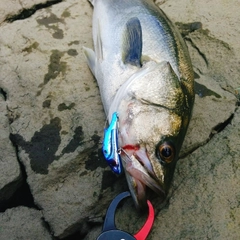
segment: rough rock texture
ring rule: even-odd
[[[186,36],[185,38],[187,42],[195,73],[195,90],[196,96],[192,119],[191,120],[186,138],[182,148],[182,154],[185,154],[208,141],[210,137],[222,128],[232,117],[236,107],[236,97],[234,94],[234,90],[239,84],[238,74],[240,76],[240,70],[238,66],[239,62],[235,54],[234,50],[225,43],[209,35],[208,31],[200,29]]]
[[[0,215],[0,239],[7,239],[11,240],[20,239],[48,240],[52,239],[47,227],[42,219],[42,214],[39,210],[32,209],[25,207],[18,207],[6,210],[3,214]]]
[[[92,9],[87,0],[48,1],[0,1],[0,128],[0,164],[1,168],[0,183],[0,203],[11,196],[21,184],[21,176],[18,159],[26,170],[27,180],[36,205],[40,210],[25,208],[4,209],[0,216],[1,222],[11,218],[12,233],[0,230],[0,237],[9,235],[16,240],[21,217],[12,217],[29,215],[45,235],[50,240],[49,234],[60,239],[71,235],[70,239],[95,239],[100,232],[106,208],[114,196],[127,188],[124,177],[116,178],[107,167],[101,155],[100,144],[106,119],[102,106],[97,85],[87,66],[81,46],[92,47],[91,23]],[[198,21],[202,23],[202,29],[183,32],[192,58],[196,79],[196,101],[190,126],[184,143],[169,197],[165,205],[159,205],[157,196],[152,199],[156,212],[156,219],[153,230],[148,239],[240,239],[239,227],[240,223],[239,159],[240,137],[240,114],[238,105],[240,93],[239,42],[239,3],[235,1],[228,3],[224,1],[195,1],[179,0],[156,1],[174,22],[187,23]],[[130,197],[118,211],[116,217],[117,226],[132,233],[136,232],[144,222],[145,216],[137,212]],[[43,234],[31,227],[22,238],[28,239],[36,239]],[[39,226],[40,222],[45,223],[49,228]],[[9,139],[14,143],[14,149]],[[178,24],[182,30],[182,24]]]
[[[61,2],[61,0],[44,0],[46,1],[40,0],[30,0],[32,1],[26,0],[12,0],[8,1],[0,0],[0,23],[7,20],[7,21],[11,21],[15,20],[16,16],[22,16],[19,18],[25,18],[29,16],[34,13],[37,9],[42,8],[44,8],[51,5],[55,3]]]
[[[21,184],[22,182],[22,177],[18,161],[17,160],[16,152],[9,138],[9,123],[8,116],[5,99],[4,95],[0,95],[0,209],[1,207],[1,202],[7,201],[14,193]]]
[[[88,227],[81,227],[87,223],[86,219],[94,213],[98,201],[105,189],[110,186],[115,179],[108,169],[104,171],[106,166],[105,161],[99,159],[99,143],[105,122],[105,117],[103,112],[97,85],[88,68],[82,52],[82,45],[91,46],[91,5],[86,1],[68,1],[43,9],[38,10],[35,14],[26,19],[2,24],[0,31],[1,81],[0,86],[6,93],[7,98],[6,102],[9,113],[9,120],[11,124],[10,138],[18,149],[18,155],[26,170],[28,183],[34,198],[35,204],[42,209],[44,218],[49,224],[55,236],[62,238],[79,230],[83,235],[88,231]],[[115,191],[108,196],[109,200],[119,192]],[[114,180],[107,182],[108,178]]]

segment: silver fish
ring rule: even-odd
[[[137,207],[146,207],[146,185],[157,193],[163,198],[167,194],[173,175],[179,152],[187,130],[191,115],[194,102],[194,77],[191,62],[186,45],[178,31],[162,10],[150,0],[93,0],[89,2],[94,6],[93,21],[93,33],[94,51],[88,48],[84,48],[88,64],[98,83],[105,112],[110,123],[113,112],[117,112],[119,119],[119,140],[118,144],[121,150],[121,157],[130,191]]]

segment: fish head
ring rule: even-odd
[[[140,207],[146,206],[146,186],[150,188],[160,195],[163,200],[168,191],[173,175],[179,153],[188,125],[191,113],[187,99],[188,97],[180,79],[173,70],[168,62],[161,63],[153,63],[145,66],[122,86],[117,93],[113,102],[113,108],[117,109],[119,117],[119,144],[121,151],[121,158],[130,190],[136,205]]]

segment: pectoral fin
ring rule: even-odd
[[[125,64],[130,64],[139,67],[141,67],[142,44],[142,31],[141,24],[138,18],[136,17],[132,17],[134,18],[129,19],[127,23],[126,24],[126,28],[124,34],[123,44],[123,48],[122,59]]]
[[[84,53],[88,62],[88,65],[90,69],[94,76],[95,76],[95,62],[96,60],[95,53],[92,49],[84,47],[83,46]]]

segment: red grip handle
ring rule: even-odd
[[[154,210],[152,205],[150,201],[148,200],[147,199],[148,209],[149,207],[149,212],[148,217],[144,225],[143,226],[134,236],[136,239],[137,240],[146,240],[147,237],[150,232],[151,229],[154,221]]]

